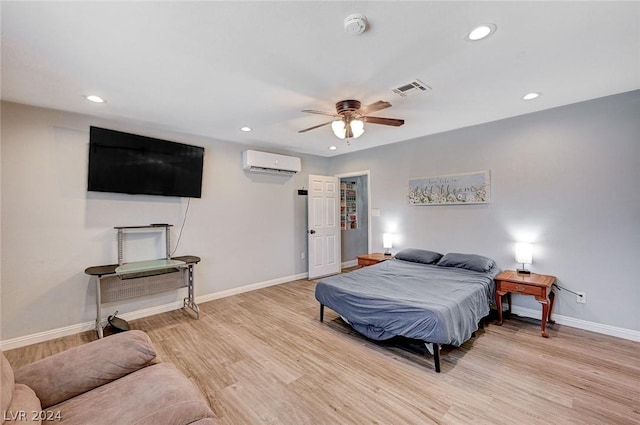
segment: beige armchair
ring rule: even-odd
[[[1,358],[1,397],[2,419],[4,424],[20,422],[75,424],[134,424],[173,425],[190,424],[207,425],[216,423],[215,416],[197,387],[170,363],[155,363],[156,352],[148,336],[142,331],[128,331],[89,343],[34,362],[14,372],[3,354]]]

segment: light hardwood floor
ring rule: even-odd
[[[134,321],[131,327],[148,331],[162,360],[172,362],[201,389],[222,424],[524,424],[640,424],[640,343],[615,338],[558,325],[549,326],[550,339],[541,338],[539,324],[524,320],[506,319],[502,328],[490,323],[460,348],[444,347],[442,351],[442,374],[434,373],[432,360],[412,347],[403,348],[369,341],[354,332],[330,309],[325,309],[325,323],[318,322],[319,308],[313,294],[316,282],[300,280],[201,304],[201,320],[195,320],[180,310]],[[11,364],[17,367],[71,347],[96,339],[95,332],[88,332],[5,352]]]

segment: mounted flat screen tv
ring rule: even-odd
[[[203,172],[204,148],[111,130],[91,126],[88,175],[88,191],[107,192],[200,198]]]

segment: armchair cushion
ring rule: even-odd
[[[3,416],[5,420],[4,424],[11,422],[34,424],[41,424],[41,416],[38,414],[41,410],[41,403],[32,389],[25,385],[21,384],[15,384],[10,405],[8,409],[3,411]]]
[[[203,424],[213,424],[215,416],[211,410],[197,387],[170,363],[160,363],[132,373],[122,378],[51,407],[50,410],[62,412],[63,423],[67,425],[111,425],[115,424],[124,425],[186,425],[207,417]]]
[[[44,409],[59,403],[125,376],[150,364],[156,356],[154,348],[148,336],[142,331],[133,330],[115,335],[59,353],[35,362],[15,371],[15,382],[25,384],[34,390]]]
[[[10,405],[14,388],[15,381],[14,380],[14,373],[11,366],[8,361],[5,357],[4,354],[0,353],[0,386],[0,409],[4,412],[8,410]]]

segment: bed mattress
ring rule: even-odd
[[[481,319],[489,314],[495,286],[493,279],[499,270],[492,270],[486,273],[458,268],[423,264],[394,259],[346,273],[322,279],[316,285],[315,296],[318,301],[338,313],[358,332],[372,339],[383,340],[398,336],[422,340],[428,342],[458,346],[468,340],[477,329]]]

